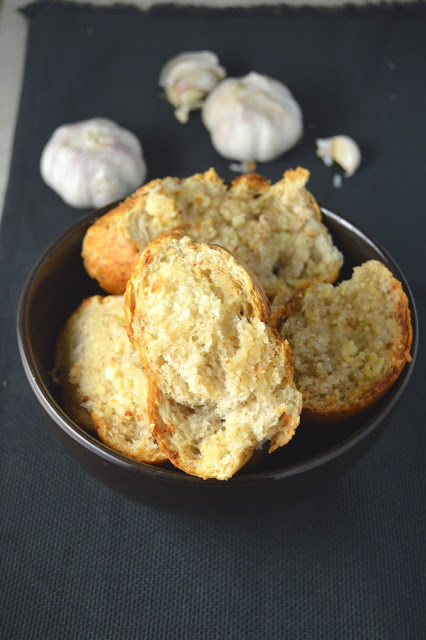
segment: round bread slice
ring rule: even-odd
[[[175,466],[190,474],[205,478],[228,479],[248,461],[260,443],[270,441],[269,452],[285,444],[291,439],[299,422],[301,395],[294,386],[291,352],[289,346],[269,324],[270,308],[261,286],[229,252],[218,246],[194,242],[187,234],[176,232],[158,237],[145,249],[127,286],[125,297],[125,310],[129,337],[138,349],[150,378],[148,409],[152,431],[161,449]]]
[[[301,167],[286,172],[281,180],[273,184],[257,174],[240,175],[230,184],[226,183],[212,170],[182,179],[168,177],[151,181],[105,215],[100,217],[88,230],[83,241],[82,253],[85,267],[90,276],[96,278],[103,289],[114,294],[122,294],[142,250],[157,236],[176,227],[186,225],[195,241],[218,244],[231,252],[257,275],[271,299],[280,291],[294,290],[301,282],[315,280],[335,282],[344,259],[333,243],[331,236],[322,222],[320,207],[305,187],[310,173]]]
[[[85,300],[69,318],[62,329],[57,343],[55,372],[63,390],[64,408],[72,419],[86,429],[95,429],[102,441],[115,450],[138,461],[154,463],[166,460],[166,456],[161,453],[148,427],[147,401],[149,384],[147,375],[142,369],[138,352],[129,341],[125,325],[123,296],[93,296]]]
[[[336,286],[318,283],[310,285],[287,305],[285,312],[287,318],[280,331],[282,336],[289,341],[293,353],[295,382],[303,397],[303,411],[312,416],[331,419],[343,418],[358,413],[378,401],[397,379],[405,364],[411,360],[410,351],[412,336],[411,318],[407,297],[400,283],[382,263],[372,260],[354,269],[352,277]]]

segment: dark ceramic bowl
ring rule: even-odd
[[[290,443],[227,481],[204,480],[184,474],[178,470],[161,468],[133,461],[115,452],[74,423],[62,409],[60,390],[51,377],[55,345],[59,329],[71,313],[85,297],[101,292],[84,271],[80,255],[82,240],[89,225],[111,207],[106,208],[84,217],[56,240],[43,254],[29,276],[21,297],[18,314],[18,339],[23,365],[32,390],[48,418],[53,429],[68,451],[95,477],[126,496],[154,507],[198,511],[207,509],[220,511],[272,507],[313,493],[333,482],[359,459],[383,429],[393,408],[402,395],[412,373],[417,349],[417,318],[413,297],[404,276],[388,253],[373,239],[350,222],[326,209],[322,209],[324,221],[345,258],[345,265],[341,275],[343,279],[349,278],[353,267],[369,259],[381,260],[402,283],[410,302],[413,330],[412,362],[406,365],[398,380],[384,398],[372,408],[355,418],[328,428],[315,427],[304,423],[303,417],[294,437]]]

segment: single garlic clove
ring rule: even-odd
[[[225,69],[220,66],[218,58],[212,51],[191,51],[182,53],[174,57],[165,64],[160,73],[159,85],[164,88],[167,100],[176,107],[175,115],[178,120],[183,123],[187,122],[191,110],[200,108],[205,97],[226,74]]]
[[[241,78],[228,78],[219,83],[213,90],[203,104],[202,111],[202,119],[211,136],[212,143],[217,152],[226,158],[243,162],[267,162],[275,159],[293,147],[303,134],[303,124],[302,111],[291,93],[285,85],[279,81],[257,73],[252,72]]]
[[[335,162],[343,168],[347,177],[352,176],[361,164],[361,152],[359,146],[351,137],[344,135],[337,135],[335,136],[316,140],[317,150],[317,154],[323,161],[326,166],[330,166]]]

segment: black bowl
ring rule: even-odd
[[[84,217],[64,233],[46,250],[29,275],[20,300],[17,324],[19,348],[24,368],[32,390],[50,420],[53,429],[68,451],[95,477],[127,496],[150,506],[193,511],[268,508],[312,494],[333,482],[359,459],[383,429],[393,408],[402,395],[411,375],[417,350],[417,317],[413,297],[404,276],[389,254],[372,238],[347,220],[322,207],[324,222],[331,232],[335,243],[345,255],[345,264],[341,274],[342,279],[350,278],[353,267],[371,259],[382,261],[402,283],[410,303],[413,327],[412,362],[406,365],[398,380],[381,401],[361,415],[328,428],[309,425],[302,419],[294,437],[289,444],[225,481],[198,479],[174,469],[167,469],[133,461],[106,446],[71,420],[61,407],[61,393],[51,376],[55,345],[59,329],[71,313],[85,297],[102,292],[84,270],[80,253],[82,240],[89,225],[108,210],[110,206]]]

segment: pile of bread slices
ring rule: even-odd
[[[310,174],[303,168],[287,171],[275,185],[256,174],[241,175],[228,185],[212,170],[183,179],[169,177],[151,181],[99,219],[87,231],[81,252],[87,273],[98,281],[105,293],[84,300],[63,326],[57,343],[55,371],[63,390],[65,411],[81,426],[96,431],[102,441],[117,451],[136,460],[151,463],[169,461],[184,472],[204,478],[230,479],[250,458],[256,449],[268,442],[269,453],[286,444],[296,431],[302,412],[323,420],[335,420],[363,410],[379,399],[395,381],[409,359],[412,334],[408,301],[401,285],[383,264],[371,260],[355,268],[351,279],[334,286],[344,261],[322,221],[320,208],[305,186]]]

